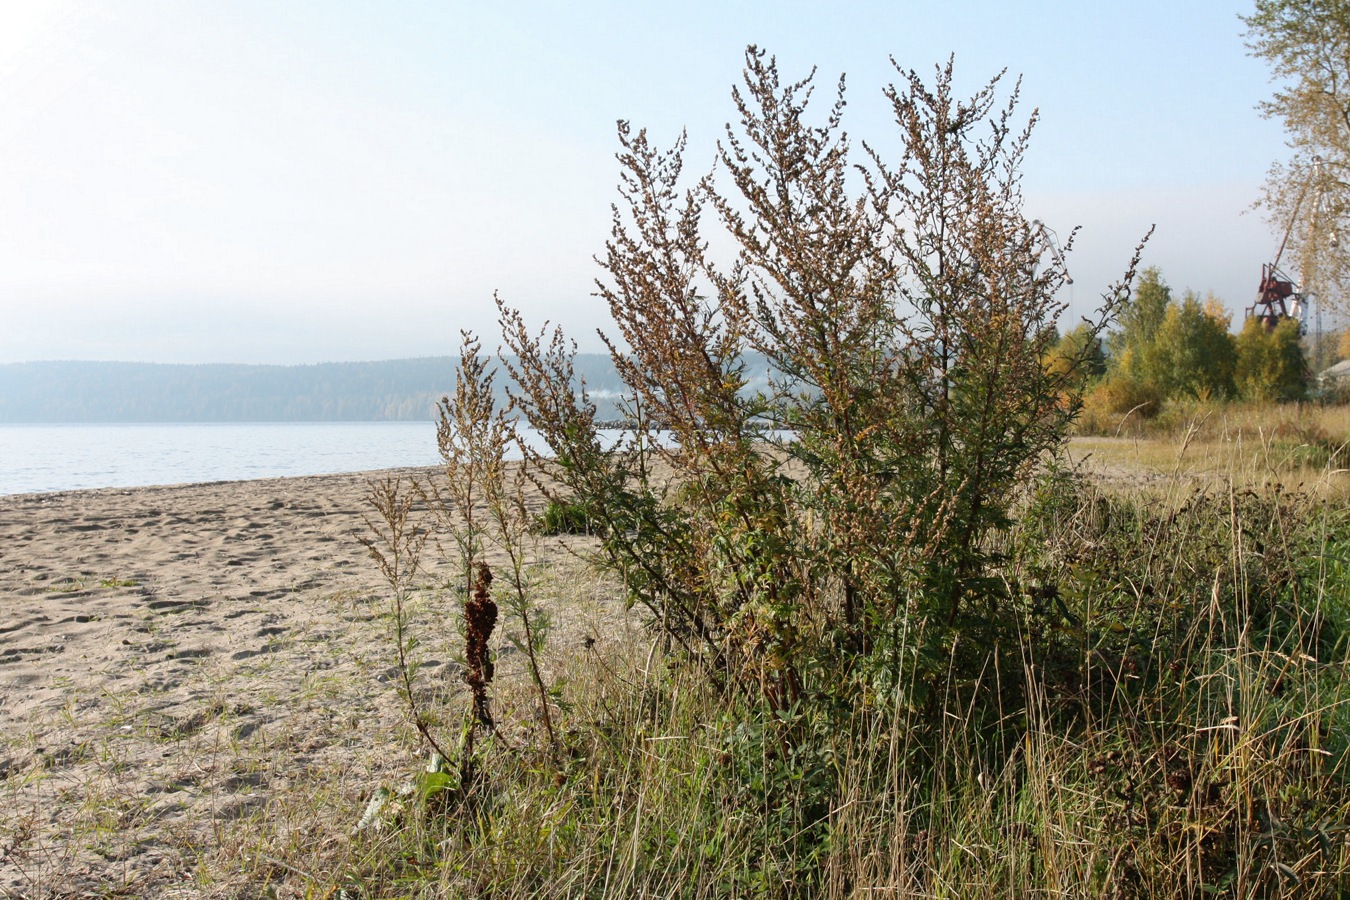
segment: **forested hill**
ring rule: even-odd
[[[285,366],[216,364],[190,365],[97,362],[37,362],[0,365],[0,423],[338,421],[431,420],[438,399],[454,389],[456,359],[451,356],[388,361]],[[604,399],[618,393],[619,384],[608,355],[582,354],[575,362],[605,415]]]

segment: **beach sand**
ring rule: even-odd
[[[371,792],[406,780],[419,761],[396,688],[395,648],[388,629],[389,590],[361,542],[369,483],[387,472],[179,486],[0,496],[0,896],[258,896],[259,886],[297,881],[285,862],[287,842],[344,842]],[[604,630],[629,626],[606,588],[570,553],[554,562],[569,590],[544,597],[544,604],[566,605],[551,647],[562,654]],[[425,682],[458,691],[453,594],[426,589],[420,597]],[[444,565],[421,581],[431,586],[450,569]],[[404,470],[402,476],[430,477],[431,470]],[[334,860],[352,850],[335,845]]]

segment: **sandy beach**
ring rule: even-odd
[[[344,842],[362,805],[376,788],[403,780],[418,762],[394,685],[394,649],[387,630],[388,590],[358,537],[365,532],[366,495],[374,473],[0,497],[0,896],[256,896],[260,885],[292,881],[284,863],[286,841]],[[453,595],[428,589],[422,601],[426,680],[455,691]],[[613,625],[603,591],[579,598],[572,578],[566,616],[552,642],[559,652]],[[402,470],[401,475],[427,477],[431,470]]]

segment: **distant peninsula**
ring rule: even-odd
[[[454,390],[456,358],[447,356],[372,362],[347,362],[306,365],[168,364],[76,361],[25,362],[0,365],[0,423],[263,422],[288,421],[426,421],[434,418],[437,400]],[[608,355],[581,354],[575,365],[603,410],[605,399],[618,395],[621,386]],[[506,379],[504,372],[498,379],[500,391]]]

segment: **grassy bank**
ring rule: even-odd
[[[714,679],[637,631],[549,657],[563,732],[561,755],[551,756],[540,737],[537,707],[524,684],[501,695],[500,737],[484,746],[474,787],[447,804],[413,789],[376,810],[350,844],[360,861],[339,878],[308,881],[308,890],[357,889],[370,896],[953,896],[1327,896],[1350,888],[1346,635],[1350,520],[1342,506],[1287,492],[1175,480],[1170,494],[1106,492],[1076,474],[1062,473],[1044,479],[1008,540],[1003,570],[1024,640],[994,652],[978,677],[944,684],[936,718],[878,695],[841,721],[809,704],[771,710],[716,688]],[[459,721],[466,697],[445,708],[442,721]],[[292,871],[324,868],[323,862],[295,859]]]
[[[1347,468],[1347,447],[1350,443],[1350,406],[1339,405],[1180,401],[1169,401],[1158,415],[1147,419],[1135,413],[1096,419],[1085,417],[1076,423],[1077,441],[1091,443],[1099,439],[1122,439],[1156,445],[1149,463],[1180,465],[1183,472],[1199,450],[1210,455],[1220,448],[1227,448],[1215,465],[1216,472],[1245,476],[1244,467],[1258,466],[1274,472],[1302,468],[1315,477],[1329,467],[1333,470]]]

